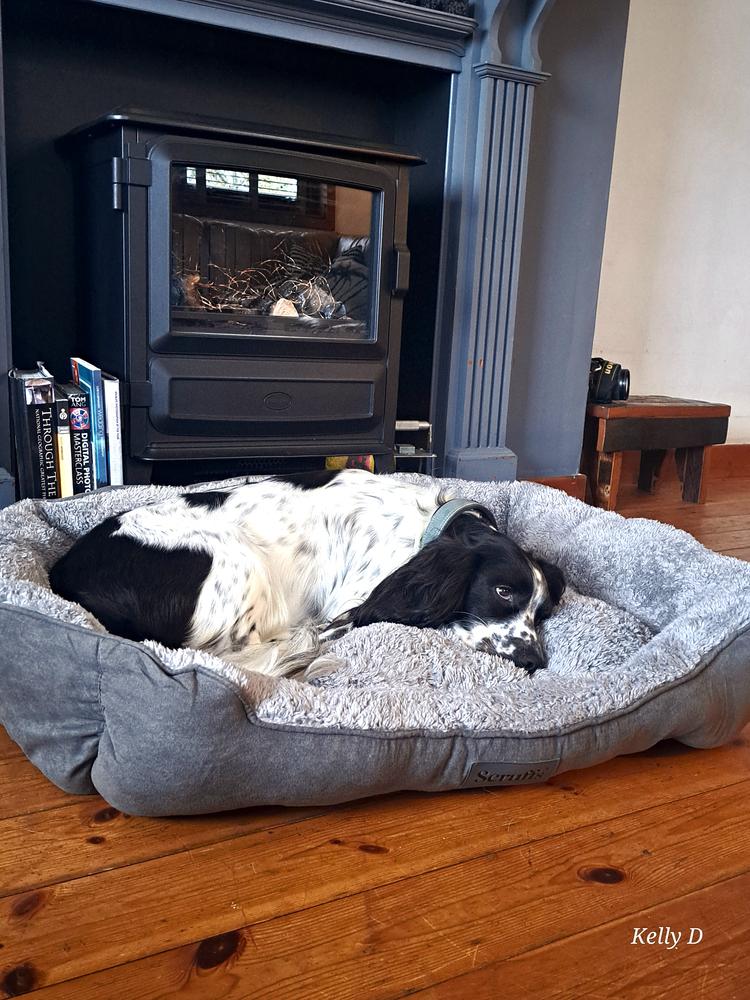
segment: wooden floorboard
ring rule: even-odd
[[[560,939],[705,886],[707,864],[713,881],[743,873],[750,850],[750,779],[740,783],[578,829],[574,835],[546,836],[420,875],[412,875],[270,920],[249,923],[237,931],[235,943],[237,986],[221,995],[228,998],[273,996],[276,989],[288,997],[357,999],[365,992],[375,998],[393,997],[406,987],[421,988]],[[194,945],[108,971],[105,977],[94,977],[41,993],[50,997],[87,997],[134,987],[137,996],[151,1000],[161,994],[153,985],[158,969],[175,983],[187,975],[197,979],[196,950]],[[716,836],[730,845],[714,868]],[[211,997],[208,983],[199,996]],[[747,803],[737,810],[737,797]]]
[[[67,803],[91,801],[89,797],[71,796],[59,789],[28,763],[22,754],[14,754],[6,759],[0,758],[0,820],[17,815],[23,815],[52,808]]]
[[[734,998],[744,1000],[748,995],[747,942],[750,938],[750,876],[747,872],[665,902],[539,948],[531,949],[504,962],[492,963],[412,995],[421,1000],[454,1000],[458,997],[469,997],[473,1000],[527,1000],[531,997],[550,1000],[656,1000],[691,998]],[[677,944],[672,936],[668,945],[649,945],[644,938],[636,939],[635,932],[645,927],[678,929],[684,934]],[[696,930],[693,944],[688,944],[694,926],[711,935],[701,939]]]
[[[87,876],[97,872],[131,865],[237,839],[252,833],[270,831],[331,810],[308,808],[262,808],[225,813],[215,816],[158,820],[128,816],[108,806],[98,797],[88,797],[74,804],[0,820],[0,898]]]
[[[208,817],[141,819],[112,811],[100,797],[67,796],[44,778],[0,729],[0,997],[30,994],[55,1000],[190,998],[431,998],[575,998],[748,997],[750,963],[750,728],[726,747],[700,752],[672,742],[592,768],[558,775],[544,785],[429,795],[409,793],[324,809],[258,809]],[[663,483],[654,497],[623,487],[619,510],[626,516],[649,516],[674,524],[721,552],[750,559],[750,480],[718,480],[701,507],[681,502],[677,483]],[[701,943],[631,944],[637,927],[703,930]]]

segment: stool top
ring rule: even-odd
[[[642,418],[665,419],[682,417],[701,418],[728,417],[732,408],[727,404],[655,395],[651,396],[631,396],[628,400],[611,402],[606,404],[590,403],[587,407],[587,415],[608,420],[628,418]]]

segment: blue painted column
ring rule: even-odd
[[[506,444],[507,415],[528,157],[535,88],[548,77],[538,69],[536,38],[549,2],[525,5],[506,0],[502,3],[478,3],[475,15],[480,23],[463,72],[454,77],[446,180],[443,261],[439,298],[432,416],[439,451],[444,455],[442,474],[476,480],[513,479],[516,472],[516,457]],[[517,66],[503,61],[504,52],[514,56]]]

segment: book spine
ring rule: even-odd
[[[19,484],[21,496],[48,499],[58,497],[58,475],[54,428],[54,386],[52,377],[42,363],[38,362],[36,371],[21,371],[13,368],[9,374],[10,379],[13,421]]]
[[[26,407],[24,382],[11,373],[10,377],[11,389],[11,406],[15,446],[17,473],[20,498],[26,498],[38,496],[41,489],[41,481],[35,482],[33,456]]]
[[[85,365],[77,359],[72,359],[72,363],[74,378],[86,391],[89,397],[89,404],[91,424],[91,442],[94,464],[95,486],[106,486],[108,482],[105,407],[102,383],[102,374],[100,369]]]
[[[55,434],[51,403],[27,403],[21,419],[26,425],[26,432],[19,444],[18,457],[19,470],[28,462],[27,474],[22,477],[21,488],[22,495],[26,497],[35,497],[45,500],[54,500],[57,496],[57,463],[55,457]]]
[[[84,392],[75,393],[69,392],[68,397],[70,436],[74,495],[93,491],[96,487],[94,473],[90,415],[88,395]]]
[[[106,486],[109,481],[107,463],[107,449],[105,408],[101,372],[94,372],[92,380],[92,399],[96,400],[92,408],[92,427],[94,439],[96,482],[97,486]]]
[[[16,455],[22,497],[37,497],[43,500],[54,500],[57,496],[57,461],[55,453],[55,429],[52,403],[26,402],[24,384],[18,387],[19,401],[14,407],[14,425],[16,429]]]
[[[43,499],[53,499],[58,497],[58,482],[55,445],[53,403],[29,403],[27,407],[27,421],[31,446],[35,485],[38,490],[35,495]]]
[[[122,485],[124,481],[123,467],[120,392],[120,381],[112,376],[103,376],[103,383],[106,415],[107,453],[110,485]]]
[[[71,440],[67,398],[56,396],[54,405],[56,454],[59,480],[59,497],[65,497],[74,496]]]

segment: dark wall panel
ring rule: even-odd
[[[588,368],[592,346],[628,13],[628,0],[557,0],[545,23],[540,44],[543,67],[552,77],[537,89],[531,145],[509,411],[508,444],[518,456],[518,477],[566,475],[578,471],[586,399]]]
[[[15,363],[26,366],[41,358],[62,373],[69,355],[78,351],[76,298],[88,290],[76,287],[76,214],[71,167],[54,148],[55,138],[115,107],[127,105],[216,116],[331,133],[374,142],[400,142],[429,161],[413,172],[409,241],[413,256],[413,285],[406,304],[400,410],[406,417],[427,415],[437,275],[449,84],[448,74],[361,56],[352,56],[146,14],[69,0],[27,0],[22,4],[5,0],[3,4],[11,277]]]

